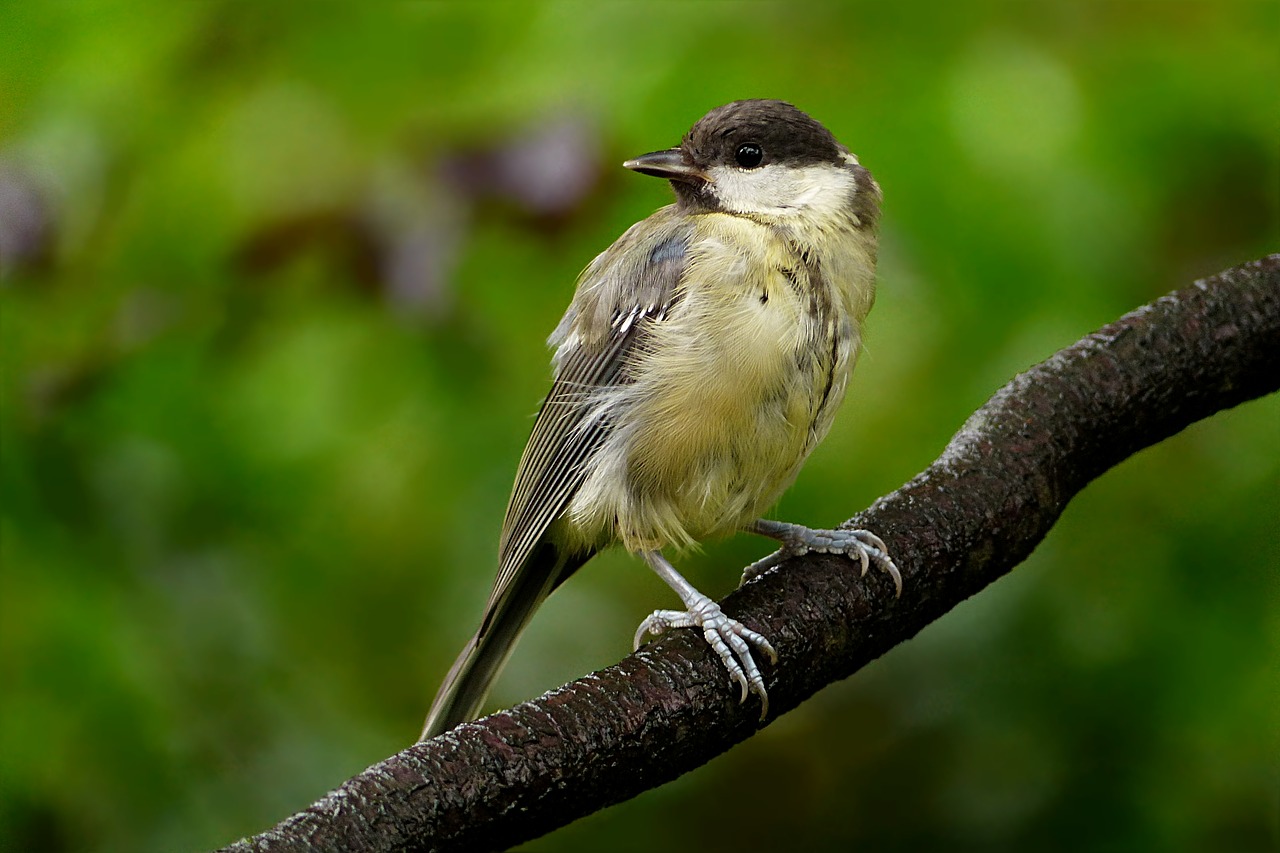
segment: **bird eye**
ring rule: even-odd
[[[754,168],[760,165],[763,159],[764,153],[761,147],[755,143],[744,143],[738,147],[735,153],[735,160],[740,167],[748,169]]]

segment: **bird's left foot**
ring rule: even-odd
[[[777,653],[765,637],[727,616],[715,602],[705,595],[698,594],[693,599],[686,599],[687,611],[657,610],[642,622],[635,635],[635,648],[639,648],[646,634],[660,634],[671,628],[695,627],[701,629],[706,639],[741,688],[741,701],[745,701],[750,691],[760,696],[762,706],[760,720],[764,720],[768,713],[768,697],[762,675],[752,656],[752,645],[765,653],[773,664],[778,662]]]
[[[761,519],[750,529],[754,532],[777,540],[783,544],[777,551],[746,567],[741,582],[745,583],[789,558],[803,555],[810,552],[843,554],[858,562],[863,576],[872,564],[889,574],[894,581],[897,595],[901,595],[903,582],[900,571],[889,556],[884,542],[870,531],[859,529],[835,529],[831,530],[811,529],[800,525]]]

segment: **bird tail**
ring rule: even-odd
[[[554,589],[584,562],[586,557],[567,555],[547,542],[533,551],[518,571],[513,586],[506,595],[490,602],[478,631],[464,648],[444,680],[429,711],[419,740],[424,741],[477,716],[493,683],[508,660],[520,635],[538,607]]]

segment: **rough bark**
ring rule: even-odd
[[[1273,255],[1194,284],[1130,313],[1010,381],[970,418],[934,465],[848,522],[875,531],[885,539],[905,578],[904,593],[895,600],[891,580],[873,571],[861,579],[844,558],[816,555],[795,559],[725,598],[725,610],[772,639],[781,660],[765,672],[774,715],[786,712],[829,683],[845,678],[1012,569],[1037,547],[1076,492],[1118,462],[1209,415],[1280,388],[1280,255]],[[693,631],[675,631],[606,670],[387,758],[266,833],[236,843],[226,850],[482,850],[512,846],[675,778],[755,733],[759,705],[741,704],[718,659]]]

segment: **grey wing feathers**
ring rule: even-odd
[[[626,382],[629,357],[643,337],[647,322],[660,320],[680,294],[679,286],[685,267],[693,227],[663,210],[631,229],[585,271],[575,300],[552,341],[577,334],[577,340],[560,348],[554,384],[539,413],[519,467],[504,523],[499,554],[500,570],[486,610],[486,623],[551,524],[560,516],[585,478],[585,464],[606,438],[610,425],[602,419],[588,420],[593,391]],[[564,578],[555,578],[547,586],[548,592]]]
[[[555,382],[538,415],[520,464],[504,523],[499,552],[500,570],[479,628],[444,681],[428,716],[421,738],[426,739],[476,715],[521,632],[542,600],[589,557],[590,553],[565,553],[545,536],[585,478],[586,465],[608,435],[611,426],[605,418],[591,417],[593,391],[627,382],[631,353],[640,346],[649,323],[660,321],[681,295],[680,284],[685,268],[693,227],[668,208],[632,228],[585,271],[569,311],[551,339],[558,347]]]

